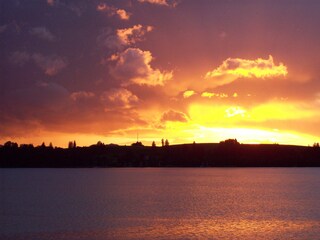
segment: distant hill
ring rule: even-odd
[[[124,146],[99,144],[88,147],[75,147],[66,149],[49,147],[44,146],[36,147],[29,145],[18,147],[17,145],[11,146],[4,146],[0,148],[0,167],[103,167],[320,167],[320,147],[311,147],[269,144],[261,144],[257,145],[241,144],[235,141],[226,141],[219,143],[189,144],[176,145],[160,147],[148,147],[138,144],[131,146]]]

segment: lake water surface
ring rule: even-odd
[[[46,239],[150,239],[320,239],[320,169],[316,168],[160,168],[128,168],[126,169],[0,169],[0,239],[25,239],[29,240]]]

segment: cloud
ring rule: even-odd
[[[9,58],[10,62],[12,62],[14,64],[22,66],[23,65],[31,59],[31,57],[29,53],[25,52],[24,52],[17,51],[13,52]]]
[[[219,93],[207,92],[203,92],[201,95],[201,97],[208,98],[216,97],[223,98],[227,98],[228,96],[228,94],[224,93]]]
[[[108,5],[104,3],[101,3],[97,5],[96,10],[100,12],[107,12],[108,15],[111,16],[117,15],[121,20],[129,20],[131,15],[132,14],[127,12],[127,11],[123,9],[119,9],[115,7],[111,6],[108,6]]]
[[[56,38],[47,28],[43,27],[35,27],[30,30],[30,34],[38,37],[38,38],[52,42],[56,40]]]
[[[158,5],[164,6],[175,7],[177,5],[177,1],[160,0],[159,0],[137,0],[141,3],[148,3]]]
[[[120,19],[125,20],[129,20],[131,15],[131,14],[126,11],[127,10],[122,9],[118,9],[116,12]]]
[[[14,51],[9,58],[10,62],[17,65],[22,66],[28,62],[33,61],[37,66],[43,70],[46,75],[51,76],[55,75],[61,71],[61,70],[67,66],[67,60],[64,58],[54,55],[50,56],[46,56],[39,53],[30,54],[27,52]]]
[[[208,79],[212,79],[216,80],[217,85],[221,85],[229,83],[233,81],[238,78],[262,78],[283,77],[288,74],[287,67],[283,63],[279,63],[279,65],[275,64],[272,56],[270,54],[268,59],[259,58],[255,60],[250,60],[238,58],[229,58],[222,63],[219,67],[211,71],[207,72],[205,78]]]
[[[110,8],[107,4],[103,3],[99,3],[96,8],[97,11],[104,12],[108,10]]]
[[[1,136],[14,136],[25,137],[29,133],[31,138],[36,134],[40,134],[44,131],[51,132],[54,136],[56,132],[63,133],[81,133],[92,134],[90,133],[105,135],[111,131],[134,126],[141,126],[147,124],[139,115],[134,107],[139,101],[138,97],[126,89],[120,88],[108,90],[98,97],[95,93],[88,91],[81,91],[69,93],[63,86],[50,82],[38,82],[28,86],[10,91],[1,96],[0,107],[0,132]],[[41,138],[46,137],[42,134]]]
[[[92,92],[82,91],[77,91],[79,92],[74,92],[70,94],[70,98],[74,101],[77,101],[85,99],[93,98],[96,95]]]
[[[122,47],[119,39],[117,35],[112,32],[111,28],[107,27],[100,30],[100,34],[97,36],[96,40],[98,45],[102,47],[106,47],[110,49],[119,49]]]
[[[153,27],[151,26],[143,26],[139,24],[134,26],[130,28],[119,29],[117,30],[117,34],[118,38],[122,45],[131,45],[143,40],[144,40],[144,35],[148,32],[152,31]]]
[[[188,90],[184,92],[183,95],[184,98],[188,98],[195,94],[196,94],[196,92],[192,90]]]
[[[102,93],[100,97],[101,101],[106,104],[106,110],[111,110],[115,108],[130,108],[136,103],[139,101],[138,97],[128,90],[124,88],[117,88],[115,89],[111,89]]]
[[[50,6],[54,6],[54,5],[56,1],[54,0],[47,0],[47,4]]]
[[[153,4],[162,5],[168,6],[167,0],[137,0],[142,3],[143,3],[145,2]]]
[[[97,38],[97,43],[102,46],[104,46],[110,49],[122,49],[125,47],[130,46],[136,44],[136,43],[144,40],[144,37],[146,33],[152,31],[154,27],[150,26],[143,26],[139,24],[129,28],[117,29],[115,33],[114,34],[110,28],[108,28],[102,29],[102,30],[100,34]]]
[[[240,107],[231,107],[225,110],[226,116],[227,117],[229,118],[239,115],[242,117],[244,117],[247,111]]]
[[[2,25],[0,27],[0,35],[2,33],[6,30],[8,25],[6,24]]]
[[[188,118],[185,113],[173,110],[169,110],[169,111],[163,113],[161,118],[161,122],[165,122],[169,121],[176,122],[188,122]]]
[[[119,54],[115,54],[111,56],[110,60],[116,62],[115,68],[111,70],[116,77],[121,79],[125,81],[125,85],[130,83],[134,84],[143,85],[147,85],[151,86],[162,85],[173,77],[173,73],[165,71],[162,72],[158,69],[153,69],[150,64],[153,59],[151,52],[142,50],[138,48],[129,48]]]
[[[45,56],[39,53],[36,53],[32,55],[32,59],[35,61],[36,65],[42,69],[46,75],[52,76],[57,74],[58,73],[67,66],[67,61],[63,58],[54,55],[52,56]]]
[[[27,87],[17,89],[7,92],[2,101],[0,105],[0,109],[3,109],[5,113],[15,118],[22,120],[27,119],[45,119],[49,118],[49,115],[53,115],[56,111],[62,107],[68,98],[69,93],[65,88],[60,85],[54,83],[46,82],[38,82]]]
[[[219,36],[220,40],[224,40],[228,35],[225,31],[221,31],[223,32],[220,32],[218,36]]]
[[[74,13],[79,17],[81,17],[86,10],[87,12],[87,3],[84,1],[70,1],[52,0],[47,0],[47,5],[51,7],[55,7],[64,8]]]

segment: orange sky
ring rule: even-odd
[[[90,145],[100,141],[106,143],[131,144],[138,137],[147,146],[154,140],[159,145],[162,138],[167,138],[171,144],[194,142],[217,142],[230,138],[237,138],[240,143],[271,143],[309,145],[319,141],[320,135],[319,109],[320,99],[320,84],[318,67],[320,50],[319,46],[320,34],[318,29],[320,1],[283,1],[275,3],[268,1],[212,1],[170,0],[77,1],[73,3],[54,0],[28,3],[9,1],[4,1],[0,26],[0,43],[3,50],[0,72],[0,143],[10,140],[20,143],[32,143],[36,145],[51,142],[56,146],[66,147],[69,140],[76,140],[79,145]]]

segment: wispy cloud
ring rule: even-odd
[[[20,52],[22,51],[17,51],[13,52],[9,58],[10,62],[12,62],[14,64],[22,66],[23,65],[31,59],[31,58],[30,54],[24,51]]]
[[[54,5],[56,1],[54,0],[47,0],[47,4],[50,6],[53,6]]]
[[[57,74],[58,73],[67,66],[67,62],[64,58],[53,55],[54,56],[45,56],[39,53],[36,53],[32,55],[32,59],[35,61],[36,65],[42,69],[46,75],[52,76]]]
[[[6,24],[2,25],[0,27],[0,35],[2,33],[6,30],[8,25]]]
[[[228,96],[229,95],[225,93],[221,93],[207,92],[203,92],[201,95],[201,97],[210,98],[216,97],[221,98],[227,98]]]
[[[55,55],[47,56],[40,53],[37,53],[31,54],[27,52],[23,51],[14,51],[9,58],[9,59],[13,64],[17,65],[22,66],[28,62],[31,61],[35,63],[39,68],[43,70],[46,75],[51,76],[55,75],[61,71],[61,70],[67,66],[67,61],[65,58]]]
[[[162,6],[166,6],[175,7],[177,5],[177,1],[160,0],[159,0],[137,0],[141,3],[148,3]]]
[[[96,95],[92,92],[84,91],[76,91],[78,92],[74,92],[70,94],[70,98],[74,101],[77,101],[85,99],[93,98]]]
[[[226,116],[226,117],[230,118],[232,117],[239,116],[244,117],[247,111],[244,109],[240,107],[231,107],[225,110]]]
[[[70,1],[52,0],[47,0],[47,5],[51,7],[62,8],[68,9],[70,11],[75,14],[79,17],[81,17],[86,10],[87,12],[87,5],[85,1]]]
[[[56,40],[56,38],[47,28],[43,27],[35,27],[30,30],[30,34],[36,36],[41,39],[52,42]]]

